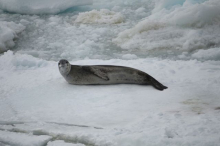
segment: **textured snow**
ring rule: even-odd
[[[155,54],[160,55],[170,56],[173,54],[179,54],[190,51],[190,52],[201,49],[208,49],[211,47],[220,45],[220,41],[219,37],[220,31],[219,25],[220,21],[220,4],[218,0],[198,1],[183,1],[164,0],[156,2],[155,7],[152,11],[152,14],[145,19],[141,21],[136,25],[132,28],[126,30],[118,34],[117,38],[113,39],[113,42],[120,46],[121,48],[134,51],[135,50],[142,50],[148,52],[150,56]]]
[[[219,60],[220,56],[220,48],[210,48],[212,49],[204,50],[200,50],[197,52],[193,54],[192,55],[193,58],[206,60],[209,59],[215,60]]]
[[[114,59],[112,58],[128,59],[123,55],[130,54],[137,56],[137,58],[156,57],[187,60],[193,58],[192,55],[200,50],[207,50],[213,48],[219,48],[220,44],[219,19],[217,14],[220,10],[215,7],[218,6],[218,2],[213,0],[202,2],[194,1],[190,3],[188,1],[175,5],[172,3],[168,6],[155,10],[146,4],[152,5],[148,1],[137,3],[127,3],[126,5],[123,3],[114,1],[115,6],[113,6],[109,9],[88,11],[94,7],[105,6],[98,1],[85,12],[76,11],[59,15],[38,16],[22,15],[17,14],[13,15],[5,13],[1,14],[0,13],[2,21],[7,22],[14,20],[16,24],[21,24],[27,28],[16,36],[19,38],[14,48],[17,52],[30,55],[48,60],[58,60],[63,58],[70,59],[82,59],[86,58],[95,59]],[[119,13],[123,16],[123,23],[116,23],[118,19],[116,19]],[[196,8],[199,17],[194,18],[190,18],[194,12]],[[197,57],[198,60],[214,60],[213,57],[201,58]],[[188,14],[182,24],[179,19],[182,18],[182,14]],[[104,12],[114,13],[116,15],[105,15],[101,13]],[[101,17],[89,17],[94,13]],[[106,5],[112,6],[113,2],[106,2]],[[156,7],[159,6],[160,2],[156,2]],[[176,20],[179,24],[175,22],[169,20]],[[218,56],[215,60],[219,60]],[[209,18],[208,14],[212,15]],[[204,12],[206,15],[202,16]],[[80,21],[79,24],[75,22]]]
[[[37,136],[20,133],[17,133],[5,131],[0,131],[0,146],[1,144],[2,143],[8,145],[25,146],[41,146],[46,144],[51,138],[50,136]]]
[[[198,3],[202,1],[200,0],[195,3],[192,1],[187,1],[189,0],[184,1],[182,5],[172,5],[170,9],[167,9],[166,4],[169,4],[170,0],[164,0],[161,2],[160,0],[158,6],[156,2],[155,8],[152,11],[153,14],[148,18],[152,20],[157,20],[160,22],[165,22],[171,24],[187,26],[201,27],[207,24],[212,24],[218,22],[219,22],[220,18],[219,19],[220,12],[219,8],[220,4],[218,0],[210,0],[206,1],[202,0],[204,2],[200,3]],[[160,4],[164,3],[162,2],[166,2],[165,6],[160,7],[162,6]],[[176,1],[177,4],[181,1]],[[175,0],[171,0],[172,2]]]
[[[123,21],[123,15],[119,14],[121,13],[115,13],[117,12],[110,11],[106,9],[101,9],[100,11],[94,10],[87,12],[79,13],[79,15],[75,21],[77,23],[92,23],[103,24],[101,23],[108,24],[113,24],[122,23]]]
[[[58,140],[57,141],[49,142],[47,146],[86,146],[83,144],[79,144],[65,143],[64,141]]]
[[[14,42],[17,37],[17,34],[21,32],[25,29],[25,28],[26,27],[21,24],[17,24],[13,22],[10,22],[0,21],[0,53],[9,49],[15,46],[15,42]]]
[[[92,4],[92,0],[61,0],[63,1],[57,0],[17,0],[0,0],[0,9],[1,9],[5,11],[16,13],[27,14],[54,14],[59,13],[67,9],[75,6],[88,5]]]

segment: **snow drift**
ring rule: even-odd
[[[54,14],[59,13],[65,10],[74,6],[88,5],[92,4],[92,0],[61,0],[63,1],[57,0],[17,0],[0,0],[0,9],[10,12],[24,14]]]

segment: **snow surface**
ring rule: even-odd
[[[205,60],[210,59],[215,60],[219,60],[220,56],[220,48],[211,48],[207,50],[200,50],[192,55],[193,58],[200,59],[204,59]]]
[[[126,60],[115,59],[107,60],[93,60],[89,59],[74,61],[69,61],[73,64],[101,64],[124,65],[140,69],[148,73],[170,88],[161,92],[150,86],[132,85],[87,86],[77,86],[68,84],[58,72],[57,62],[38,59],[28,55],[14,54],[10,50],[0,57],[0,79],[1,107],[0,105],[1,128],[10,131],[21,131],[24,133],[31,133],[34,135],[47,135],[57,139],[67,141],[72,138],[72,143],[91,144],[104,146],[105,145],[136,145],[143,146],[151,144],[155,145],[159,145],[163,144],[170,145],[218,145],[220,141],[219,111],[220,62],[216,61],[202,62],[194,60],[188,61],[180,61],[163,60],[155,58]],[[6,138],[1,141],[6,141]]]
[[[37,136],[29,135],[21,133],[17,133],[17,134],[13,132],[4,131],[0,131],[0,139],[1,143],[9,145],[24,146],[36,146],[43,145],[47,144],[47,142],[52,138],[49,136],[45,136],[47,135],[43,136],[44,135],[40,136]]]
[[[123,21],[123,15],[119,14],[121,13],[116,13],[112,11],[110,11],[106,9],[101,9],[100,11],[94,10],[93,10],[89,12],[78,13],[80,14],[79,15],[75,21],[77,23],[92,23],[103,24],[101,23],[108,24],[113,24],[122,23]]]
[[[57,0],[0,0],[0,9],[4,10],[4,11],[16,13],[27,14],[54,14],[59,13],[67,9],[75,6],[88,5],[92,4],[92,0],[61,0],[63,1]]]
[[[126,30],[118,34],[117,38],[113,39],[113,42],[119,45],[121,48],[129,50],[142,50],[147,52],[151,55],[154,55],[156,51],[158,54],[169,55],[171,51],[176,54],[190,51],[192,52],[196,50],[212,48],[214,46],[219,46],[220,42],[220,29],[219,25],[220,21],[220,4],[219,0],[212,0],[206,1],[202,3],[195,3],[187,0],[185,1],[163,0],[157,2],[154,9],[152,11],[152,15],[141,21],[136,25],[132,28]]]
[[[25,26],[21,25],[22,24],[17,24],[13,22],[10,22],[0,21],[0,53],[1,53],[15,46],[15,42],[14,42],[17,37],[17,34],[21,32],[25,29]]]
[[[220,51],[220,35],[219,4],[218,0],[159,0],[155,1],[149,0],[126,0],[94,0],[92,5],[72,8],[63,12],[67,7],[67,1],[53,1],[54,3],[47,1],[29,1],[30,3],[18,3],[18,1],[0,0],[0,8],[3,2],[12,8],[11,10],[18,10],[25,4],[29,6],[44,6],[48,9],[38,11],[22,8],[23,12],[35,13],[41,11],[43,15],[25,15],[14,13],[10,13],[0,10],[0,49],[5,52],[0,54],[0,145],[6,146],[10,145],[63,146],[144,146],[148,145],[163,146],[191,145],[196,146],[219,146],[220,140],[220,97]],[[169,88],[163,91],[158,91],[151,86],[133,85],[78,86],[68,84],[59,73],[57,63],[61,58],[68,59],[72,64],[85,65],[103,64],[128,66],[142,70],[148,73]],[[116,23],[115,19],[120,14],[123,18],[123,22]],[[89,19],[93,13],[101,19]],[[44,15],[49,13],[61,13],[54,15]],[[77,22],[79,18],[84,21]]]
[[[48,146],[86,146],[83,144],[79,144],[65,143],[64,141],[58,140],[56,141],[50,142],[49,141]]]

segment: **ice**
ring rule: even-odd
[[[42,16],[30,15],[20,15],[18,14],[14,15],[6,13],[1,14],[1,18],[5,21],[14,21],[23,25],[26,26],[26,30],[20,34],[19,33],[19,38],[14,49],[17,52],[25,54],[29,54],[34,56],[48,60],[57,60],[64,58],[69,59],[76,58],[74,59],[85,58],[107,59],[114,58],[120,58],[124,55],[123,50],[119,47],[112,43],[111,39],[116,37],[118,33],[130,27],[140,19],[144,17],[149,14],[148,4],[146,0],[143,0],[138,3],[131,1],[125,4],[124,2],[120,1],[100,1],[94,2],[94,6],[91,6],[91,8],[107,5],[112,7],[108,10],[109,12],[116,11],[113,13],[123,15],[123,19],[125,22],[112,25],[110,24],[99,24],[101,23],[89,24],[75,23],[74,21],[77,19],[79,11],[64,13],[57,15],[46,15]],[[107,23],[115,21],[115,16],[111,21],[107,21]],[[140,57],[139,53],[134,55]],[[139,9],[140,12],[133,12]],[[118,11],[112,10],[118,8]],[[128,54],[131,52],[127,52],[124,54]],[[101,12],[98,9],[97,12]]]
[[[74,144],[66,143],[62,141],[54,141],[56,142],[52,142],[48,143],[48,146],[61,146],[59,145],[66,146],[86,146],[83,144]]]
[[[220,12],[219,8],[220,4],[218,0],[200,1],[197,2],[193,1],[183,1],[164,0],[156,2],[156,3],[151,15],[140,22],[132,28],[119,33],[117,38],[113,39],[113,42],[120,46],[121,48],[126,49],[132,51],[138,50],[143,52],[147,52],[149,56],[158,56],[169,57],[175,54],[177,55],[183,52],[191,52],[196,51],[200,49],[207,49],[215,47],[220,45],[219,34]]]
[[[11,145],[22,146],[31,146],[29,145],[36,146],[41,146],[45,145],[49,140],[50,142],[51,137],[49,136],[35,136],[21,133],[17,133],[5,131],[0,131],[0,145],[2,141],[3,144]]]
[[[200,50],[197,52],[193,54],[192,55],[193,58],[206,60],[210,59],[215,60],[219,60],[220,56],[220,48],[211,48],[207,50]]]
[[[17,24],[13,22],[10,22],[0,21],[0,53],[1,53],[9,49],[14,47],[15,46],[15,42],[14,42],[17,37],[17,34],[21,32],[25,29],[25,28],[26,27],[21,24]]]
[[[118,145],[122,146],[129,145],[135,145],[144,146],[149,144],[160,145],[172,145],[179,144],[204,146],[210,143],[218,146],[220,130],[218,114],[219,100],[220,70],[219,61],[210,61],[202,62],[194,60],[189,61],[177,60],[175,61],[163,59],[153,58],[125,60],[116,59],[106,60],[88,59],[78,60],[70,60],[71,64],[79,64],[81,65],[94,64],[122,65],[136,68],[147,72],[169,88],[164,91],[157,91],[152,86],[129,85],[89,86],[78,86],[68,84],[63,78],[58,71],[57,62],[53,61],[48,61],[33,57],[29,55],[14,53],[9,51],[0,56],[0,91],[1,95],[0,116],[2,121],[0,125],[2,129],[9,130],[13,133],[14,129],[28,133],[33,133],[34,136],[39,135],[45,135],[50,136],[54,139],[67,141],[71,140],[69,144],[100,145],[105,146]],[[33,63],[27,65],[22,60]]]
[[[61,0],[63,1],[55,0],[15,0],[1,0],[0,3],[0,9],[4,10],[4,11],[16,13],[27,14],[54,14],[59,13],[67,9],[75,6],[88,5],[92,4],[92,0],[79,0],[81,1],[75,0]]]
[[[47,146],[62,146],[60,145],[65,146],[86,146],[83,144],[79,144],[65,143],[64,141],[58,140],[57,141],[49,142]]]
[[[58,60],[63,58],[70,59],[74,58],[77,59],[89,58],[104,59],[119,58],[123,59],[123,55],[129,54],[133,54],[140,58],[151,57],[156,57],[178,59],[190,59],[194,53],[201,49],[207,49],[220,46],[219,31],[219,15],[218,2],[214,0],[204,1],[183,1],[179,2],[171,1],[156,1],[155,8],[151,8],[152,2],[144,0],[139,3],[132,1],[125,3],[121,1],[102,2],[97,0],[94,5],[80,13],[77,10],[70,13],[62,13],[62,15],[41,16],[13,15],[5,13],[1,15],[1,19],[8,22],[14,20],[16,24],[21,24],[26,27],[25,31],[19,34],[19,38],[14,48],[18,53],[29,54],[41,58],[49,60]],[[96,16],[100,16],[100,19],[91,19],[92,13]],[[106,6],[104,10],[95,9],[93,8]],[[106,15],[111,13],[115,15]],[[186,51],[188,54],[183,55]],[[213,58],[205,58],[209,60]],[[195,13],[198,15],[193,15]]]
[[[126,54],[121,57],[124,59],[137,59],[137,56],[133,54]]]
[[[0,62],[0,145],[31,145],[101,146],[141,146],[152,145],[159,146],[182,145],[205,146],[218,146],[220,142],[220,114],[220,89],[220,37],[219,4],[218,0],[138,0],[110,0],[94,0],[92,5],[76,7],[66,1],[24,1],[0,0],[0,4],[4,4],[14,10],[21,10],[25,13],[36,6],[48,9],[32,9],[31,12],[40,14],[30,15],[14,13],[0,10],[0,41],[1,47]],[[81,86],[68,84],[59,72],[57,63],[61,59],[67,59],[71,64],[82,65],[115,65],[132,67],[146,72],[168,87],[168,89],[161,91],[155,90],[152,86],[120,84],[119,85]],[[115,18],[122,18],[124,19],[118,24]],[[93,14],[101,19],[90,19]],[[22,5],[30,6],[26,10]]]
[[[198,4],[202,3],[206,1],[209,1],[207,0],[177,0],[179,1],[173,0],[157,0],[155,6],[153,10],[153,13],[157,12],[163,9],[169,10],[170,9],[174,9],[178,7],[180,7],[185,4]]]
[[[108,9],[101,9],[100,11],[94,10],[88,12],[80,13],[79,14],[79,15],[75,21],[77,23],[88,23],[95,24],[93,23],[98,24],[114,24],[121,23],[125,20],[124,19],[122,14],[107,10]]]
[[[8,51],[5,53],[4,54],[1,59],[1,63],[0,64],[1,64],[0,68],[2,69],[9,68],[14,69],[16,67],[21,68],[19,69],[26,68],[24,69],[29,68],[37,68],[42,67],[47,65],[47,61],[46,63],[45,61],[34,58],[28,55],[16,55],[16,57],[13,56],[13,52],[12,51]],[[20,57],[21,56],[23,57]],[[11,61],[8,61],[9,60]]]
[[[154,10],[157,9],[157,6],[154,8],[153,13],[149,18],[150,19],[157,20],[160,22],[165,22],[171,24],[179,25],[184,26],[188,26],[201,27],[207,24],[213,24],[218,23],[220,19],[219,17],[220,11],[218,8],[220,5],[219,1],[217,0],[209,0],[202,3],[193,3],[189,1],[185,1],[182,6],[178,6],[174,5],[171,9],[168,9],[168,10],[164,8],[159,11]]]

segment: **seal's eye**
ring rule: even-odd
[[[66,60],[66,65],[68,63]]]
[[[57,64],[60,65],[60,63]]]

